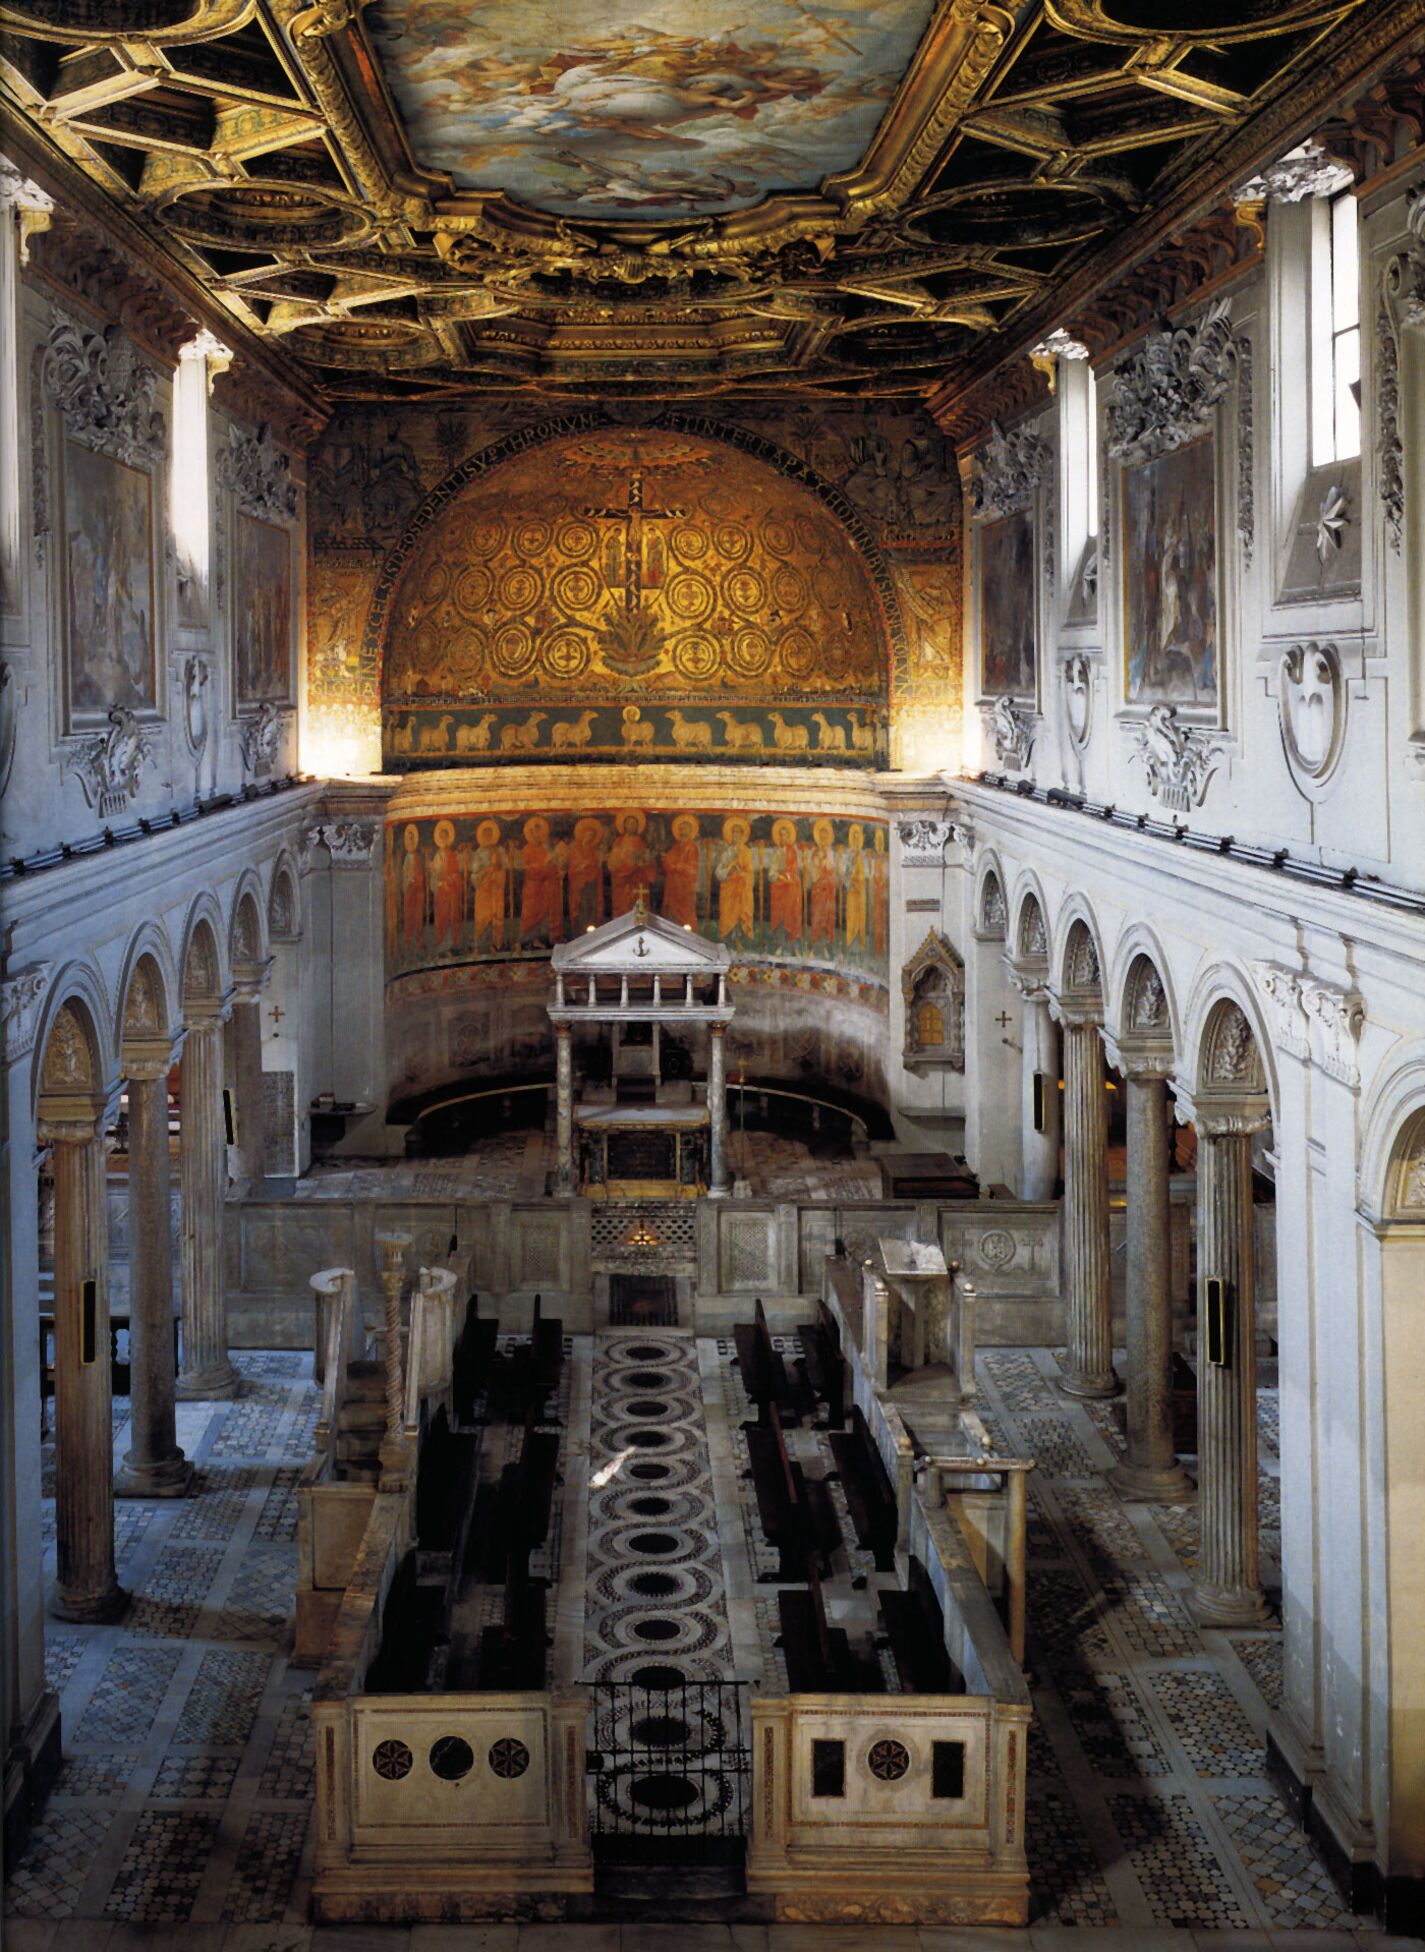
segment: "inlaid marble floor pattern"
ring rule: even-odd
[[[795,1927],[655,1926],[312,1928],[305,1921],[313,1767],[308,1707],[313,1676],[286,1662],[295,1562],[295,1479],[310,1450],[318,1402],[306,1354],[240,1354],[248,1393],[236,1403],[180,1405],[180,1440],[200,1469],[200,1495],[177,1503],[120,1502],[115,1512],[121,1577],[136,1597],[128,1618],[109,1628],[50,1626],[46,1658],[62,1702],[65,1762],[54,1796],[21,1855],[6,1867],[4,1952],[130,1952],[139,1946],[189,1952],[306,1952],[313,1943],[347,1952],[652,1952],[810,1952],[843,1944],[849,1952],[991,1952],[995,1946],[1087,1947],[1109,1930],[1120,1947],[1239,1945],[1241,1950],[1404,1946],[1350,1915],[1264,1779],[1263,1718],[1281,1688],[1280,1634],[1200,1632],[1184,1605],[1197,1536],[1191,1507],[1124,1506],[1101,1480],[1120,1443],[1111,1406],[1071,1403],[1055,1390],[1055,1351],[989,1350],[981,1356],[982,1410],[999,1443],[1040,1457],[1031,1482],[1031,1655],[1036,1674],[1029,1796],[1035,1927],[1027,1934],[879,1930],[871,1936]],[[592,1677],[651,1658],[702,1661],[704,1673],[746,1673],[765,1643],[746,1618],[756,1596],[723,1547],[744,1525],[728,1431],[744,1404],[718,1343],[654,1330],[574,1342],[575,1384],[567,1428],[589,1450],[579,1513],[565,1509],[564,1558],[580,1557],[590,1600],[569,1653]],[[642,1561],[676,1577],[676,1594],[625,1592],[615,1538],[627,1523],[673,1534],[677,1549]],[[1261,1392],[1264,1541],[1268,1583],[1275,1581],[1276,1399]],[[676,1466],[674,1479],[624,1481],[603,1504],[593,1479],[610,1457],[639,1451]],[[658,1644],[632,1632],[636,1622],[687,1614],[702,1645]],[[625,1435],[639,1427],[666,1430],[672,1445],[628,1446]],[[674,1511],[623,1510],[637,1496],[672,1496]],[[116,1455],[127,1447],[127,1404],[115,1403]],[[53,1568],[53,1503],[46,1500],[46,1552]]]

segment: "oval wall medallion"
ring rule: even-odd
[[[1070,741],[1076,749],[1082,751],[1088,743],[1091,727],[1092,695],[1092,673],[1088,660],[1082,656],[1075,656],[1067,660],[1064,669],[1064,689],[1066,728]]]
[[[1314,641],[1294,644],[1283,654],[1279,675],[1278,702],[1281,734],[1286,761],[1296,784],[1305,797],[1314,798],[1326,787],[1337,769],[1344,743],[1347,709],[1347,695],[1336,645]]]
[[[201,757],[207,742],[208,730],[207,692],[209,681],[209,673],[206,660],[192,655],[185,662],[183,675],[185,732],[190,748],[196,757]]]

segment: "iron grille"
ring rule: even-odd
[[[629,1682],[598,1682],[591,1685],[590,1818],[593,1837],[663,1841],[676,1849],[709,1839],[736,1839],[745,1836],[750,1794],[750,1718],[746,1685],[736,1681],[671,1680],[663,1686]]]

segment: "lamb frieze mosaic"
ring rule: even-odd
[[[269,15],[223,0],[197,15],[75,0],[14,0],[0,76],[10,103],[51,150],[136,214],[152,253],[214,290],[241,340],[267,345],[330,402],[460,387],[490,392],[537,382],[625,391],[632,377],[662,393],[908,393],[970,376],[990,345],[1018,336],[1025,352],[1044,343],[1061,266],[1137,262],[1160,234],[1152,193],[1159,177],[1190,194],[1222,176],[1275,182],[1288,163],[1260,151],[1289,89],[1329,106],[1355,74],[1376,76],[1403,35],[1361,1],[1289,0],[1269,11],[1243,3],[1163,29],[1122,8],[1047,3],[1014,12],[989,0],[873,0],[844,34],[791,0],[755,0],[745,20],[715,23],[688,0],[668,0],[651,26],[633,9],[575,3],[548,18],[503,1],[438,9],[432,0],[276,0]]]

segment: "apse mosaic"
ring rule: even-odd
[[[370,25],[419,161],[452,174],[458,190],[502,191],[550,212],[589,219],[665,218],[738,209],[777,189],[814,188],[826,173],[852,168],[868,147],[933,11],[930,0],[863,0],[852,10],[831,11],[792,0],[757,0],[717,25],[697,0],[656,0],[635,9],[612,9],[596,0],[565,0],[557,6],[518,0],[383,0]]]
[[[624,809],[620,812],[458,816],[389,822],[387,831],[385,900],[388,974],[395,976],[436,965],[546,955],[550,946],[632,909],[641,890],[654,912],[726,944],[734,952],[862,969],[884,977],[888,945],[889,869],[885,823],[816,816]]]
[[[392,768],[519,755],[782,757],[873,765],[884,761],[890,637],[872,571],[851,534],[809,489],[744,454],[681,432],[607,430],[547,442],[476,477],[413,552],[392,600],[383,681],[385,755]]]

